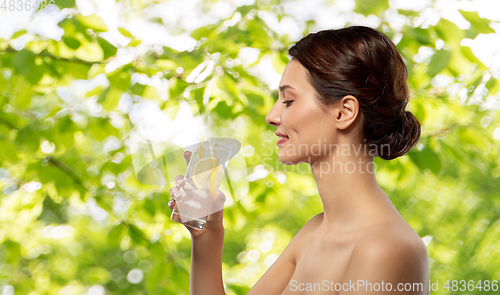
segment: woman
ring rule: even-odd
[[[324,206],[324,212],[315,216],[303,226],[281,255],[251,290],[249,294],[380,294],[429,294],[429,275],[427,250],[420,237],[405,221],[376,182],[373,160],[375,156],[388,160],[403,156],[419,141],[420,125],[412,113],[404,110],[408,102],[407,71],[403,59],[390,39],[383,34],[369,27],[354,26],[336,30],[326,30],[310,34],[289,49],[291,59],[284,71],[279,87],[279,98],[266,117],[267,123],[277,128],[280,162],[291,165],[305,162],[310,165]],[[224,233],[221,210],[209,216],[206,228],[200,231],[190,229],[192,238],[191,294],[224,294],[221,270],[221,258]],[[170,191],[173,196],[179,190],[177,186]],[[184,156],[189,160],[189,151]],[[171,200],[171,209],[176,202]]]

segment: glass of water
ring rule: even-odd
[[[220,200],[216,200],[215,194],[219,189],[220,185],[225,174],[228,163],[232,156],[234,149],[234,140],[221,138],[209,138],[205,136],[198,137],[190,159],[184,176],[185,184],[180,189],[181,199],[177,202],[172,212],[171,219],[192,228],[199,229],[204,229],[208,215],[223,209],[223,205]]]

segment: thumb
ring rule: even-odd
[[[212,206],[212,213],[208,216],[207,221],[207,222],[214,223],[221,223],[223,219],[223,214],[224,204],[226,200],[226,197],[224,193],[220,190],[218,190],[215,194],[215,200]]]
[[[185,151],[183,155],[185,159],[187,165],[189,163],[192,153],[193,152],[187,151]]]

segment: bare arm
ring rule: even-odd
[[[226,196],[219,189],[216,194],[216,200],[213,205],[214,212],[207,217],[207,221],[205,227],[201,230],[186,227],[191,235],[192,241],[191,262],[190,285],[190,295],[221,295],[225,294],[223,286],[222,273],[222,253],[224,236],[223,217],[223,208]],[[185,183],[184,177],[180,175],[175,178],[176,186],[171,188],[170,194],[173,197]],[[172,209],[177,205],[174,197],[169,203],[169,208]],[[187,164],[188,163],[192,152],[185,152],[184,156]],[[180,196],[176,199],[181,200]],[[178,218],[177,222],[181,222]]]
[[[190,291],[190,295],[196,295],[200,294],[207,295],[220,295],[225,294],[223,286],[222,271],[222,253],[224,236],[224,232],[220,233],[216,233],[213,235],[204,235],[192,238],[191,266]]]

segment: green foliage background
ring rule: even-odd
[[[287,16],[278,0],[258,0],[255,4],[238,7],[231,17],[195,30],[190,35],[199,42],[194,50],[180,52],[168,47],[145,46],[144,54],[110,72],[104,69],[114,59],[118,49],[104,38],[107,26],[97,15],[81,15],[73,0],[55,1],[59,8],[70,8],[69,16],[57,24],[65,31],[60,42],[21,30],[8,39],[0,42],[0,285],[6,294],[70,294],[115,294],[189,294],[190,239],[184,227],[169,220],[168,189],[143,185],[136,180],[125,139],[132,126],[129,116],[118,104],[125,93],[133,98],[133,104],[146,100],[153,101],[162,109],[175,105],[182,99],[195,99],[202,113],[211,113],[216,122],[241,118],[245,124],[247,143],[255,148],[254,154],[246,158],[250,169],[266,162],[272,169],[266,177],[250,182],[249,197],[224,211],[226,232],[223,259],[224,278],[228,294],[245,294],[286,246],[299,229],[314,215],[322,211],[315,183],[307,166],[300,166],[301,173],[277,163],[276,149],[269,157],[262,141],[274,139],[274,128],[266,124],[265,117],[278,95],[248,68],[269,56],[279,75],[288,61],[287,50],[292,43],[290,36],[276,33],[258,16],[258,11],[269,11],[280,20]],[[491,21],[480,17],[477,12],[460,11],[472,27],[462,31],[453,22],[443,19],[427,28],[416,26],[420,11],[403,10],[396,11],[406,22],[399,30],[392,28],[388,19],[388,0],[358,1],[353,12],[365,16],[374,15],[382,19],[378,28],[393,39],[407,63],[412,96],[408,107],[423,125],[420,143],[406,156],[390,161],[376,160],[378,181],[403,216],[428,245],[432,282],[440,281],[439,294],[467,293],[442,289],[445,280],[500,280],[500,161],[498,143],[492,134],[500,125],[499,99],[500,75],[484,66],[467,46],[460,45],[462,39],[495,32],[490,25]],[[217,64],[207,78],[197,83],[186,83],[186,78],[203,60],[212,60]],[[168,82],[168,92],[131,80],[134,73],[156,76]],[[103,73],[110,82],[85,92],[74,91],[75,83],[93,79]],[[259,48],[258,60],[251,65],[234,63],[243,47]],[[131,15],[157,5],[159,1],[129,1]],[[120,34],[131,39],[128,47],[142,46],[142,41],[124,28],[119,28]],[[13,42],[27,34],[33,36],[20,51],[13,48]],[[432,54],[427,59],[415,61],[415,57],[424,45]],[[436,75],[447,76],[447,85],[433,86]],[[133,284],[126,278],[142,273],[144,278]],[[315,21],[309,20],[303,35],[314,29]],[[205,1],[200,9],[206,10],[217,1]],[[448,86],[453,84],[462,91],[453,93]],[[152,18],[148,22],[162,23],[162,19]],[[229,22],[238,13],[236,24]],[[482,290],[480,294],[498,294]]]

